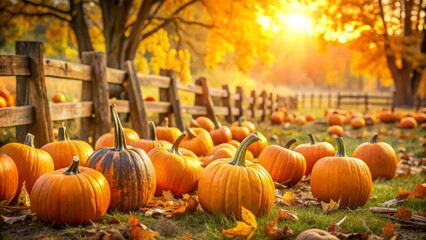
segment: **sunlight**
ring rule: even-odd
[[[283,23],[285,31],[288,31],[292,33],[305,34],[309,34],[312,32],[313,26],[313,21],[310,17],[310,16],[306,15],[303,13],[296,12],[288,14],[284,15],[284,13],[281,18],[281,22]]]

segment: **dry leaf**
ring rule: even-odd
[[[331,199],[329,203],[326,203],[321,201],[321,203],[322,209],[324,213],[328,213],[333,212],[338,210],[340,205],[340,198],[338,202],[335,202],[335,201]]]
[[[19,214],[19,216],[7,217],[9,216],[1,216],[3,220],[6,224],[12,224],[18,221],[26,221],[24,220],[28,217],[32,217],[36,215],[35,213],[32,213],[30,209],[28,209],[21,211]]]
[[[251,211],[242,206],[242,211],[241,216],[242,214],[242,219],[248,224],[254,228],[257,228],[258,224],[257,223],[256,218]]]
[[[294,236],[294,231],[287,226],[286,226],[282,229],[278,228],[278,226],[277,225],[280,218],[280,216],[279,216],[274,219],[275,220],[270,221],[264,229],[265,235],[266,236],[271,239],[283,239],[288,238]]]
[[[178,239],[183,240],[184,240],[188,239],[192,237],[192,233],[189,232],[183,235],[183,236]]]
[[[230,238],[241,237],[247,237],[252,233],[253,229],[253,227],[245,222],[241,221],[237,221],[237,226],[233,227],[235,228],[227,229],[223,230],[222,232],[225,236]]]
[[[406,208],[404,207],[402,207],[397,209],[393,216],[396,218],[406,220],[410,220],[412,216],[412,212]]]
[[[111,229],[102,230],[104,229],[99,230],[99,229],[88,230],[85,232],[92,233],[96,233],[95,235],[88,238],[88,240],[105,240],[109,239],[116,240],[125,240],[125,239],[119,230],[118,230],[114,228],[109,228]]]
[[[25,207],[29,207],[31,206],[30,201],[30,197],[26,189],[25,185],[25,181],[24,181],[22,186],[20,194],[18,198],[18,201],[17,206]]]
[[[281,220],[293,220],[298,221],[299,219],[296,213],[286,210],[282,209],[279,209],[278,213],[280,221]]]
[[[152,240],[159,236],[159,234],[158,232],[150,231],[147,227],[140,223],[138,219],[132,215],[130,215],[129,218],[129,223],[131,227],[131,239],[134,240]]]
[[[410,192],[410,196],[416,197],[417,198],[426,198],[426,186],[425,186],[422,184],[417,182],[416,184],[416,188],[411,194]]]
[[[163,216],[165,213],[164,209],[161,207],[154,207],[146,211],[144,215],[147,217],[152,217]]]
[[[385,225],[382,229],[383,236],[384,240],[389,240],[397,238],[395,232],[394,227],[390,221],[387,221]]]
[[[399,190],[397,197],[396,195],[396,199],[405,199],[409,196],[411,192],[405,189],[398,187],[398,192]]]

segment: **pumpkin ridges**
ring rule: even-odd
[[[0,154],[0,201],[5,200],[5,205],[8,205],[13,199],[15,195],[18,190],[19,176],[18,169],[12,158],[5,154]]]

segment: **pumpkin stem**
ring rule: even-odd
[[[315,139],[312,133],[308,133],[307,135],[309,136],[311,143],[311,145],[315,145],[316,143]]]
[[[149,130],[148,135],[148,140],[155,141],[157,141],[158,140],[156,136],[155,125],[156,124],[152,121],[148,121],[148,126]]]
[[[253,143],[261,140],[259,137],[257,132],[255,132],[246,137],[240,144],[237,149],[236,154],[234,158],[230,163],[230,164],[240,166],[246,166],[245,161],[245,157],[248,147]]]
[[[200,127],[201,126],[197,123],[199,122],[195,122],[197,121],[193,118],[191,118],[190,121],[191,124],[196,127]]]
[[[79,168],[79,157],[77,156],[73,156],[73,160],[70,166],[63,174],[68,175],[75,175],[80,173]]]
[[[242,123],[246,121],[246,120],[244,116],[241,116],[238,120],[238,126],[244,126],[241,124],[244,124]]]
[[[185,130],[187,133],[190,139],[194,138],[195,136],[196,138],[196,134],[190,127],[186,127]]]
[[[58,141],[69,141],[70,139],[66,129],[65,124],[63,121],[61,125],[58,129]]]
[[[335,156],[338,157],[347,157],[346,152],[346,151],[343,139],[342,137],[338,137],[336,138],[337,142],[337,151]]]
[[[25,140],[24,139],[24,144],[29,146],[31,147],[35,147],[34,144],[34,135],[30,134],[32,133],[27,133]]]
[[[169,151],[170,152],[180,156],[182,155],[179,151],[178,149],[180,144],[182,141],[187,135],[184,133],[183,132],[173,144]]]
[[[377,143],[378,134],[377,133],[373,134],[373,135],[370,141],[371,144]]]
[[[164,117],[164,118],[162,122],[162,127],[168,127],[169,125],[169,121],[168,117]]]
[[[291,146],[293,144],[297,141],[296,138],[292,138],[287,141],[289,142],[286,142],[286,143],[283,147],[287,149],[289,149]]]
[[[213,121],[215,128],[216,129],[218,129],[222,126],[220,122],[219,121],[216,116],[214,116]]]
[[[116,151],[120,151],[127,148],[124,136],[123,129],[121,122],[115,108],[115,104],[111,104],[110,109],[111,114],[113,118],[114,128],[115,140],[115,144],[113,148]]]

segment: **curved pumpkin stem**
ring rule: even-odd
[[[184,134],[183,132],[173,144],[171,148],[170,147],[169,152],[173,153],[180,156],[182,155],[179,151],[178,149],[180,144],[182,141],[186,136],[185,132]]]
[[[148,121],[148,126],[149,130],[148,135],[148,140],[155,141],[157,141],[158,140],[156,136],[155,125],[156,124],[152,121]]]
[[[169,121],[168,117],[164,117],[164,118],[162,122],[162,127],[168,127],[169,125]]]
[[[311,143],[311,145],[315,145],[316,143],[315,139],[312,133],[308,133],[307,135],[309,136]]]
[[[241,124],[244,124],[242,123],[246,121],[246,120],[244,116],[241,116],[238,120],[238,126],[244,126]]]
[[[230,163],[230,164],[240,166],[246,166],[245,161],[245,157],[247,150],[249,146],[250,145],[255,142],[260,141],[260,139],[257,132],[255,132],[246,137],[240,144],[237,149],[236,154],[234,158]]]
[[[193,118],[191,118],[190,121],[191,124],[196,127],[200,127],[201,126],[197,123],[199,122],[195,122],[197,121]]]
[[[70,139],[66,129],[65,124],[63,121],[61,125],[58,129],[58,141],[69,141]]]
[[[287,149],[289,149],[291,146],[293,144],[297,141],[296,138],[292,138],[287,141],[289,142],[286,142],[286,143],[283,147]]]
[[[115,104],[112,104],[110,107],[110,112],[113,118],[114,128],[115,140],[115,144],[113,149],[116,151],[120,151],[126,149],[127,147],[124,136],[123,129],[121,122],[115,108]]]
[[[189,127],[186,127],[185,130],[187,133],[190,139],[191,137],[191,139],[195,137],[196,137],[196,133]]]
[[[80,173],[79,168],[79,160],[78,156],[73,156],[73,160],[70,166],[63,174],[68,175],[75,175]]]
[[[31,147],[35,147],[34,144],[34,135],[30,134],[32,133],[27,133],[26,138],[25,136],[24,144]]]
[[[373,134],[373,135],[370,141],[371,144],[377,143],[378,134],[377,133]]]
[[[215,128],[216,129],[222,128],[221,127],[222,125],[221,124],[217,118],[218,117],[214,116],[213,121]]]
[[[335,157],[347,157],[346,152],[345,146],[344,143],[343,138],[339,137],[336,138],[337,142],[337,151]]]

